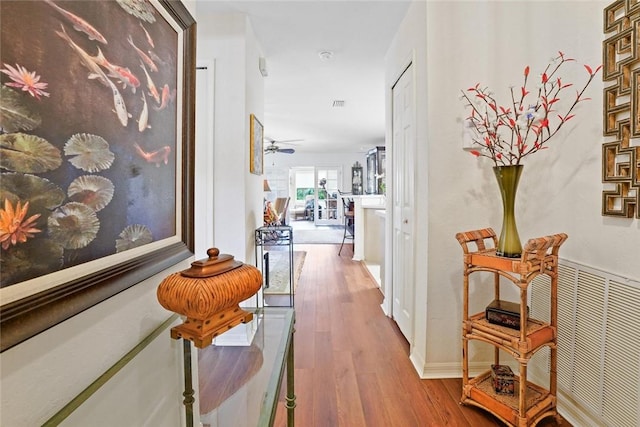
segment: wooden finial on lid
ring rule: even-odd
[[[182,275],[186,277],[199,278],[209,277],[224,273],[241,266],[242,262],[234,261],[233,255],[225,254],[220,255],[220,252],[218,248],[211,248],[206,251],[209,258],[196,261],[192,263],[190,268],[181,272]]]

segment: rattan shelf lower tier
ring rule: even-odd
[[[518,410],[519,398],[519,378],[516,374],[514,379],[515,385],[515,395],[507,395],[496,393],[493,388],[490,370],[470,380],[463,390],[463,396],[462,403],[475,405],[491,413],[509,425],[521,427],[536,425],[541,419],[551,416],[557,416],[556,405],[556,398],[549,393],[549,391],[535,384],[527,382],[526,403],[526,418],[520,418]]]
[[[525,341],[520,341],[520,331],[515,329],[510,328],[488,322],[485,316],[485,312],[481,312],[471,316],[468,320],[463,322],[466,339],[476,339],[498,345],[511,353],[516,357],[526,357],[534,352],[541,347],[555,343],[556,337],[556,328],[547,323],[528,317]]]

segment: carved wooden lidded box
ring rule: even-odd
[[[209,258],[196,261],[191,264],[191,268],[170,275],[161,282],[157,290],[158,301],[167,310],[186,316],[186,320],[181,325],[171,328],[171,337],[175,339],[183,338],[194,342],[196,347],[203,348],[211,344],[214,338],[241,323],[246,323],[252,320],[253,314],[240,308],[238,304],[256,294],[262,285],[262,274],[257,268],[235,260],[232,255],[220,254],[218,248],[212,248],[207,251]]]

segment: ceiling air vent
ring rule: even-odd
[[[345,101],[343,100],[334,100],[332,104],[333,107],[344,107],[345,105]]]

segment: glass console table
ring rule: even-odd
[[[254,313],[254,320],[258,322],[258,328],[250,346],[219,346],[213,345],[199,351],[200,405],[200,421],[204,427],[239,427],[272,426],[275,418],[282,381],[286,366],[286,394],[287,426],[293,427],[295,402],[294,383],[294,345],[293,340],[295,313],[293,308],[267,307],[247,310]]]

